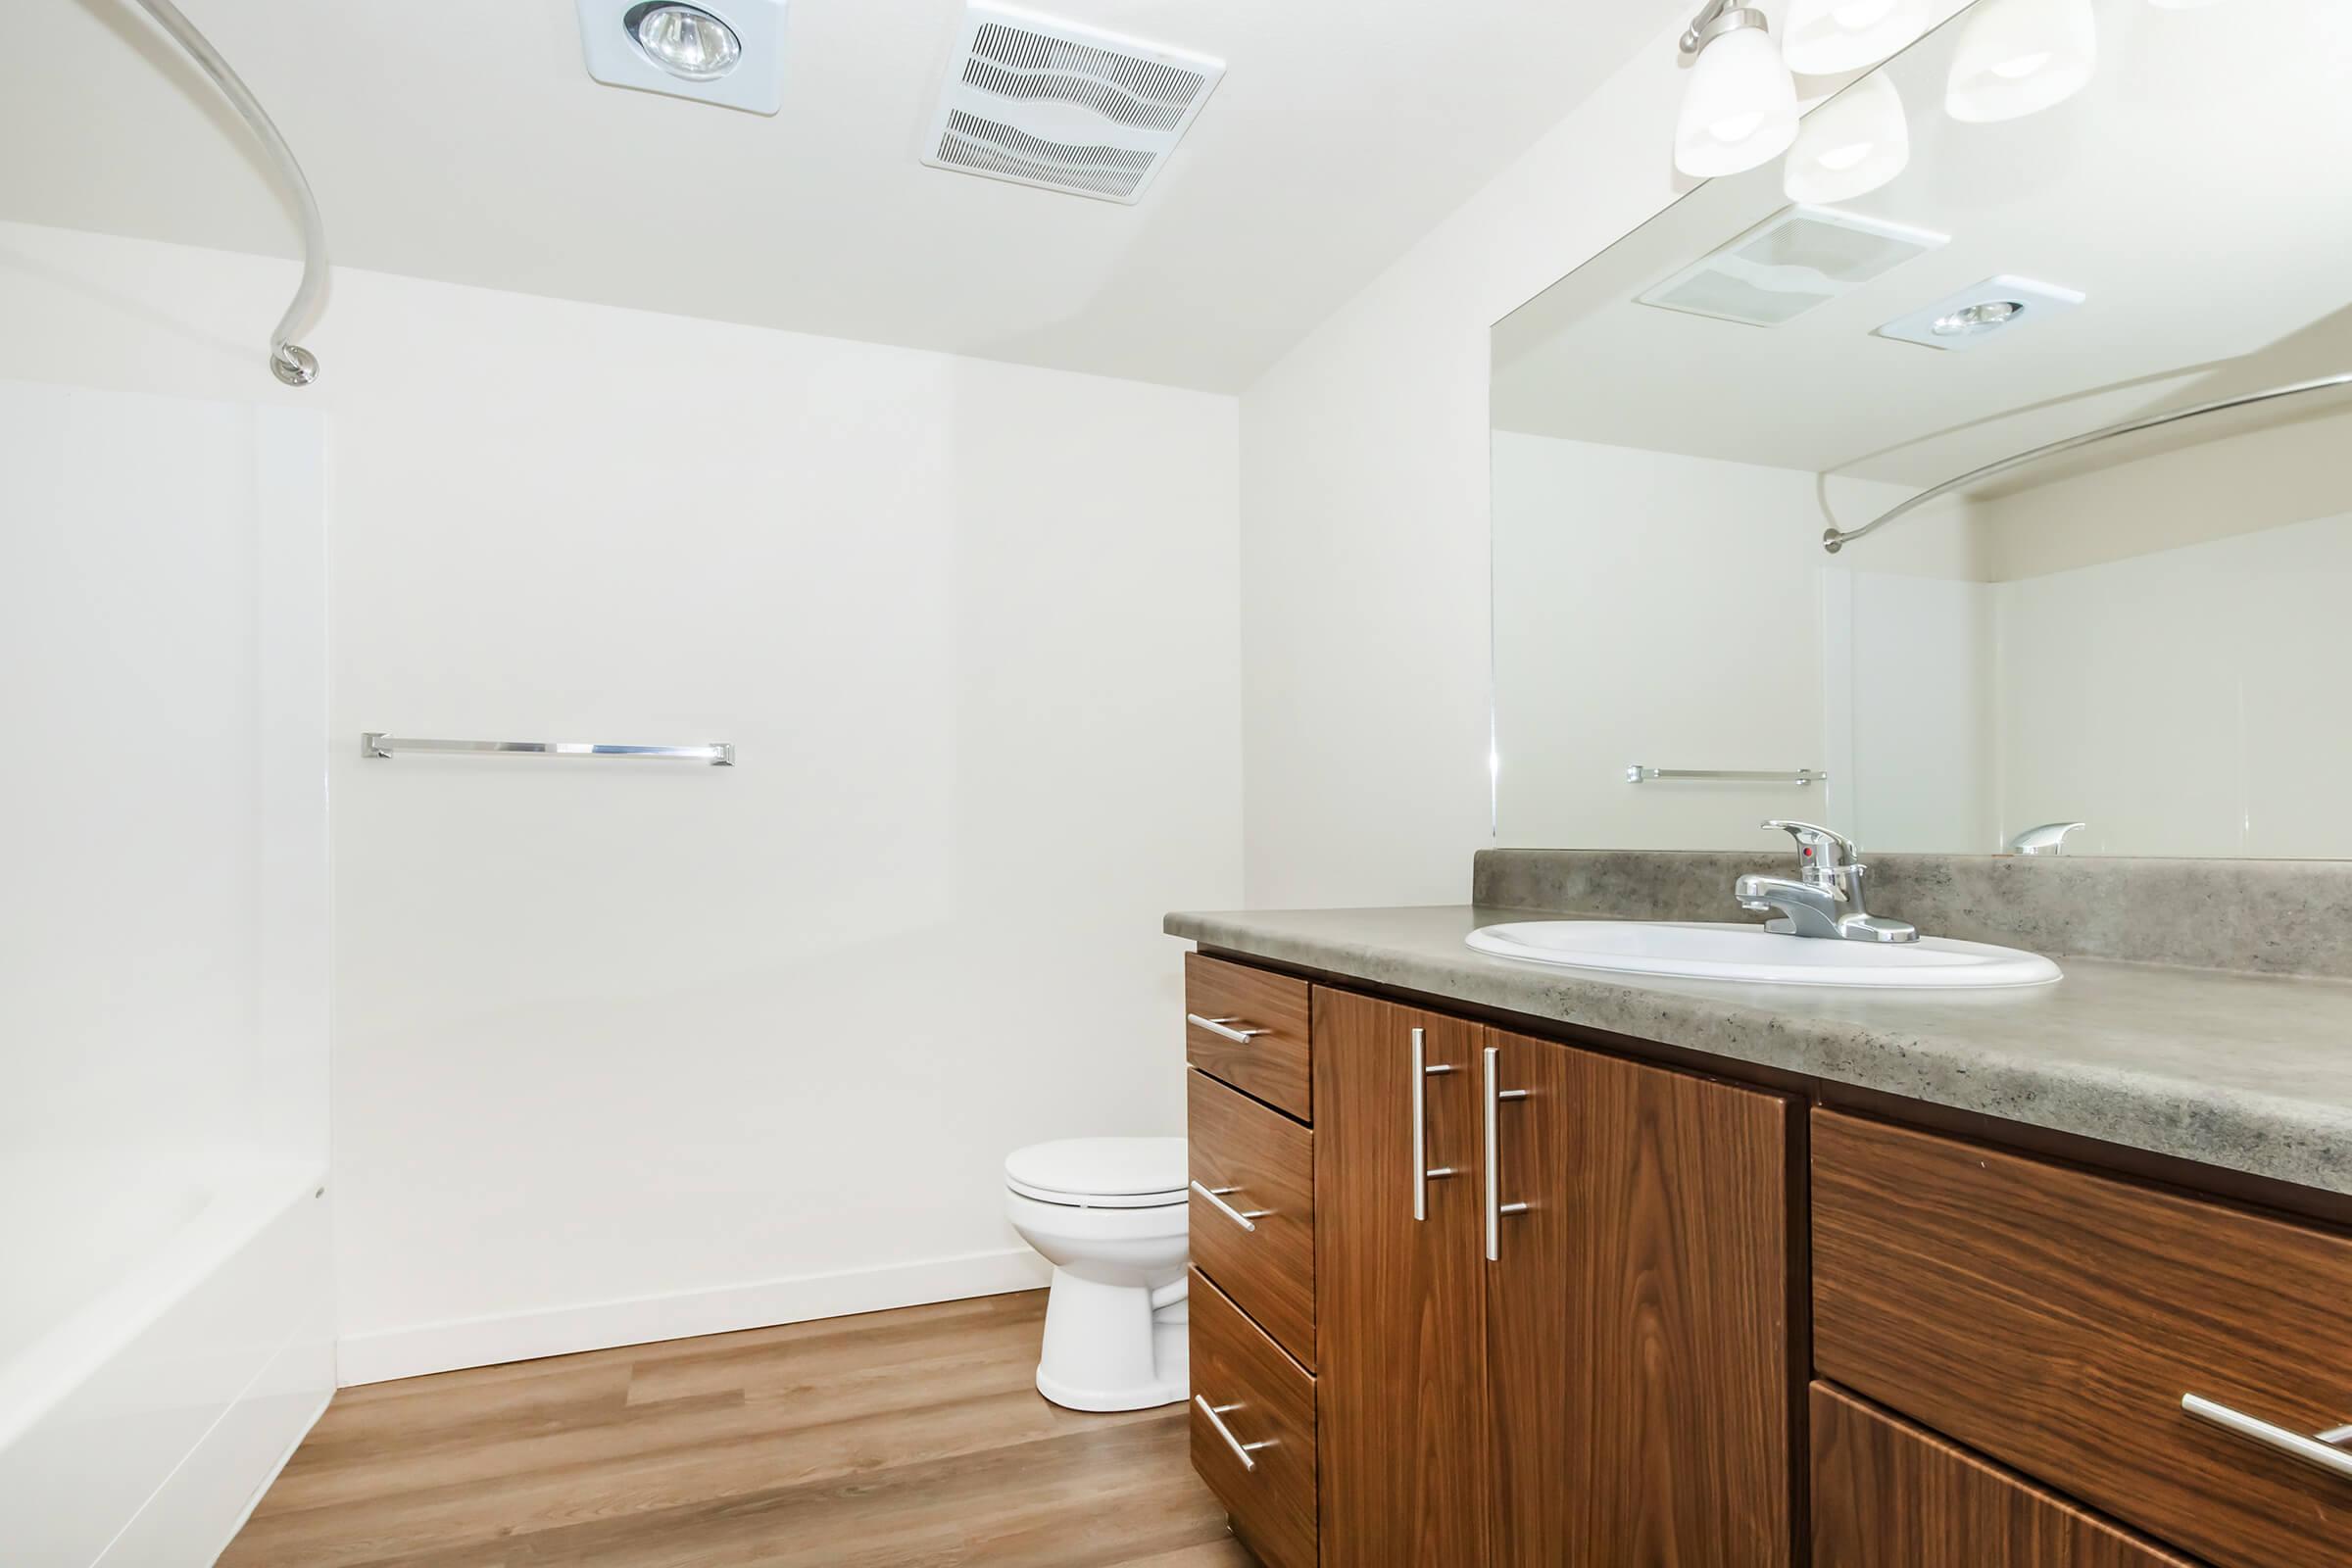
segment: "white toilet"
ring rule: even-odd
[[[1188,1259],[1187,1141],[1182,1138],[1091,1138],[1040,1144],[1014,1152],[1005,1161],[1007,1217],[1022,1239],[1054,1265],[1036,1387],[1053,1403],[1087,1411],[1130,1410],[1183,1401],[1189,1397],[1186,1281]]]

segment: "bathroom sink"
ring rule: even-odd
[[[1509,923],[1481,928],[1466,939],[1470,948],[1491,955],[1585,969],[1652,976],[1727,980],[1753,983],[1893,989],[2012,987],[2044,984],[2061,978],[2061,969],[2048,958],[2020,950],[1934,937],[1898,945],[1797,937],[1773,933],[1753,924],[1551,920]]]

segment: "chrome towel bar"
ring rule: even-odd
[[[1659,768],[1634,763],[1626,769],[1626,781],[1630,783],[1688,780],[1775,783],[1804,786],[1827,781],[1830,775],[1826,771],[1804,768],[1789,770],[1731,770]]]
[[[388,760],[401,753],[451,755],[510,755],[644,758],[695,761],[717,766],[734,766],[736,750],[732,744],[718,743],[685,746],[664,746],[590,743],[511,741],[476,741],[397,737],[381,732],[365,732],[362,737],[364,757]]]

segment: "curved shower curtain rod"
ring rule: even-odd
[[[1944,496],[2047,458],[2083,448],[2106,440],[2209,415],[2290,397],[2352,385],[2352,371],[2275,387],[2125,421],[2053,442],[1975,469],[1905,500],[1865,524],[1847,531],[1832,526],[1822,534],[1824,551],[1836,555],[1846,545]]]
[[[290,386],[306,386],[315,380],[319,369],[316,356],[293,340],[297,331],[312,322],[324,289],[327,264],[322,220],[310,185],[285,139],[237,74],[171,0],[134,0],[172,37],[226,97],[273,159],[298,208],[304,250],[303,271],[298,288],[270,338],[270,368],[278,380]]]

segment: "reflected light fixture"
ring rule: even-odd
[[[1968,122],[1990,122],[2016,119],[2046,109],[2074,95],[2091,78],[2096,63],[2096,28],[2089,0],[1981,0],[1963,26],[1947,85],[1946,110],[1956,120]]]
[[[1899,93],[1884,73],[1862,78],[1806,117],[1787,160],[1784,190],[1792,202],[1828,204],[1852,199],[1888,183],[1908,165],[1910,150],[1907,118]]]
[[[1928,28],[1927,0],[1791,0],[1784,27],[1783,55],[1790,71],[1804,74],[1829,75],[1867,68],[1886,59],[1920,37]]]
[[[1798,109],[1793,80],[1771,40],[1764,12],[1727,0],[1712,0],[1681,37],[1681,53],[1693,61],[1677,126],[1675,162],[1682,173],[1702,178],[1740,172],[1762,165],[1786,151],[1796,137]]]

